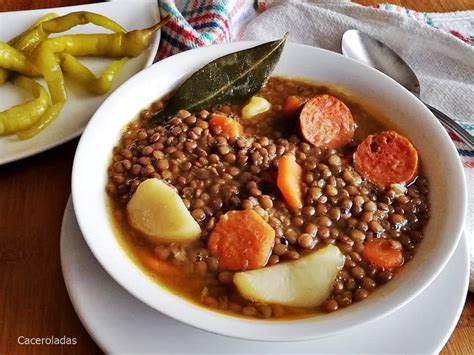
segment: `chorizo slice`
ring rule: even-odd
[[[317,147],[325,149],[332,148],[338,148],[343,146],[352,140],[356,127],[356,125],[349,109],[343,102],[332,96],[328,95],[321,95],[313,98],[306,102],[299,116],[299,123],[302,136],[308,142]]]
[[[407,183],[413,180],[416,176],[418,172],[418,153],[410,141],[405,137],[393,131],[385,131],[377,134],[370,135],[363,141],[358,146],[354,155],[354,162],[356,170],[359,174],[371,182],[382,187],[397,183]]]

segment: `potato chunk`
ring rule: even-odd
[[[261,269],[235,273],[233,281],[242,296],[253,301],[269,304],[276,304],[299,307],[314,307],[319,305],[329,297],[332,287],[338,272],[344,266],[344,256],[336,246],[329,245],[297,260],[283,263]]]
[[[161,180],[154,178],[142,182],[128,203],[127,210],[130,224],[139,231],[157,240],[168,242],[188,242],[199,238],[201,231],[199,224],[195,221],[178,194],[168,184]]]
[[[249,103],[242,108],[242,118],[245,119],[250,119],[262,113],[267,111],[271,108],[271,104],[264,98],[256,96],[254,96],[250,99]]]

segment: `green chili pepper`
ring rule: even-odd
[[[15,41],[15,48],[25,53],[30,54],[37,45],[43,40],[47,38],[48,34],[42,31],[40,27],[36,27],[31,30],[27,32]]]
[[[27,75],[34,76],[40,74],[38,70],[23,53],[17,50],[6,43],[0,42],[0,68],[11,70]]]
[[[30,29],[35,27],[41,24],[54,18],[56,18],[59,16],[55,13],[48,13],[42,16],[30,26]]]
[[[118,33],[124,33],[125,29],[113,20],[101,15],[89,12],[82,11],[80,12],[75,12],[62,16],[50,19],[48,21],[42,22],[25,33],[16,40],[16,48],[26,53],[31,53],[36,46],[43,40],[44,40],[52,33],[58,33],[66,31],[78,25],[82,25],[92,23]]]
[[[47,32],[52,33],[56,33],[63,32],[70,29],[75,26],[80,25],[84,25],[90,23],[94,24],[98,26],[103,27],[112,31],[120,33],[126,32],[124,28],[119,24],[111,19],[102,15],[90,12],[84,11],[74,12],[61,16],[43,23],[42,28]]]
[[[14,47],[20,38],[40,24],[46,21],[48,21],[58,16],[56,13],[47,13],[41,17],[36,21],[26,30],[9,41],[8,44]]]
[[[137,57],[143,50],[149,46],[153,34],[170,20],[170,15],[160,22],[149,28],[139,30],[135,30],[125,33],[101,34],[88,34],[66,35],[48,39],[51,50],[56,53],[63,52],[69,53],[75,57],[82,56],[95,56],[118,57]]]
[[[1,68],[0,69],[0,86],[4,84],[2,83],[5,83],[8,78],[9,74],[9,71],[5,69]]]
[[[17,137],[21,139],[27,139],[32,137],[38,134],[53,122],[59,115],[65,103],[64,100],[63,102],[59,102],[49,107],[43,115],[39,119],[37,122],[27,129],[17,132]]]
[[[34,125],[45,112],[47,110],[49,102],[49,98],[47,93],[42,86],[33,80],[23,76],[19,75],[12,79],[13,84],[20,87],[34,95],[35,99],[12,107],[6,111],[0,112],[0,135],[4,135],[14,133],[21,130],[27,129]]]
[[[51,50],[47,41],[43,41],[34,50],[31,55],[35,65],[43,76],[47,84],[53,105],[54,104],[62,101],[66,101],[67,97],[62,70],[54,54]]]
[[[23,36],[29,31],[43,22],[47,21],[55,17],[57,17],[57,14],[53,13],[49,13],[39,18],[35,23],[22,33],[11,40],[7,42],[11,47],[15,48],[17,47],[15,47],[19,39]],[[0,87],[7,80],[9,75],[9,71],[3,68],[0,68]]]
[[[76,82],[77,82],[86,88],[91,94],[103,95],[109,91],[116,76],[120,70],[128,60],[128,58],[123,58],[110,64],[98,78],[86,67],[82,64],[73,56],[67,53],[61,53],[60,57],[61,61],[61,67],[65,75],[69,76]]]

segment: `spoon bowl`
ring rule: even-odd
[[[420,94],[420,87],[418,79],[413,71],[403,59],[395,53],[392,49],[368,35],[357,30],[349,30],[344,33],[342,40],[342,53],[346,56],[361,61],[374,68],[375,68],[389,76],[413,93]]]
[[[343,55],[361,62],[380,71],[389,76],[407,89],[420,99],[420,83],[415,73],[405,61],[394,51],[388,46],[367,34],[354,29],[345,32],[342,38],[341,47]],[[445,127],[454,131],[461,140],[470,148],[474,149],[474,137],[471,135],[454,120],[442,112],[428,104],[422,101],[440,121]]]

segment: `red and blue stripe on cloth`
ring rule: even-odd
[[[253,8],[253,0],[237,0],[233,1],[223,0],[210,0],[206,1],[200,0],[160,0],[160,10],[163,16],[168,14],[172,16],[172,20],[163,28],[161,36],[162,36],[158,58],[161,59],[185,50],[217,43],[222,43],[231,41],[234,37],[238,35],[238,30],[243,28],[239,25],[241,21],[250,16],[252,12],[256,12]]]
[[[459,139],[454,133],[448,131],[449,134],[454,143],[461,158],[462,163],[465,168],[474,168],[474,150],[470,149],[462,142]],[[460,122],[461,126],[466,129],[469,133],[474,134],[474,124],[472,123]]]

